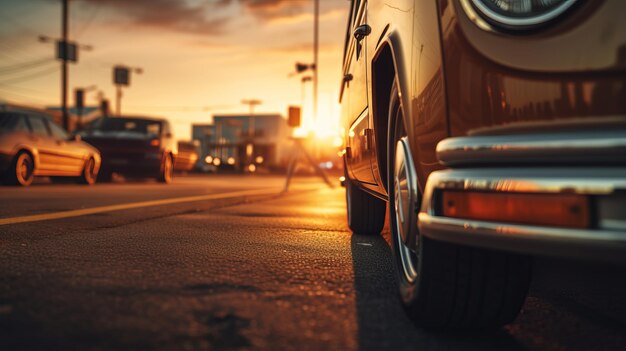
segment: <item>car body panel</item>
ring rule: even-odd
[[[411,138],[420,141],[411,145],[418,170],[420,187],[424,186],[429,173],[442,167],[436,159],[435,147],[438,142],[448,136],[445,103],[444,76],[440,42],[437,3],[433,1],[419,1],[413,0],[393,1],[367,0],[368,13],[376,14],[367,16],[367,23],[371,28],[372,32],[366,39],[367,76],[376,79],[372,67],[383,51],[390,50],[397,83],[401,94],[401,102],[407,123],[406,129]],[[364,182],[364,177],[357,177],[354,173],[365,174],[365,169],[356,170],[364,164],[360,161],[347,162],[349,172],[353,178],[360,181],[363,188],[380,197],[386,197],[386,170],[379,160],[387,148],[385,134],[383,140],[377,140],[379,134],[373,133],[373,139],[370,143],[371,150],[367,150],[363,132],[366,128],[373,129],[382,128],[387,129],[387,125],[377,126],[378,123],[387,124],[387,116],[376,116],[374,112],[376,103],[381,98],[372,88],[373,84],[367,84],[368,100],[374,108],[368,108],[366,118],[362,115],[354,122],[357,117],[352,110],[347,111],[345,102],[342,102],[343,125],[353,122],[348,129],[346,145],[350,147],[351,158],[368,158],[370,163],[372,179]],[[413,19],[418,13],[428,20],[415,26]]]
[[[353,34],[354,30],[359,26],[367,24],[367,1],[353,3],[354,20],[349,24],[348,37],[348,45],[344,65],[344,78],[342,90],[342,104],[348,112],[348,118],[358,117],[349,125],[346,144],[350,149],[351,157],[346,160],[349,170],[354,178],[364,183],[375,184],[374,177],[371,168],[371,151],[367,146],[367,131],[370,127],[368,104],[368,75],[366,63],[367,46],[369,37],[365,37],[360,41],[356,40]]]
[[[470,134],[476,129],[537,121],[557,121],[567,119],[596,118],[610,116],[626,116],[626,70],[615,65],[585,62],[597,54],[613,58],[625,55],[626,39],[623,33],[611,35],[611,43],[621,40],[622,45],[606,43],[595,45],[588,45],[569,36],[582,30],[593,32],[604,26],[596,16],[602,15],[606,23],[615,23],[617,17],[623,22],[622,15],[626,10],[626,3],[619,1],[604,1],[596,5],[590,19],[573,28],[568,22],[557,23],[552,30],[557,33],[519,37],[494,33],[482,30],[472,23],[458,1],[449,2],[442,14],[442,22],[450,125],[452,137]],[[516,64],[522,50],[533,51],[533,43],[542,47],[536,59],[526,58],[527,65]],[[491,48],[501,41],[507,41],[508,53],[502,47]],[[555,46],[558,38],[559,51],[548,50],[549,45]],[[506,58],[514,64],[506,66],[500,63]],[[555,67],[553,61],[558,61],[561,66]],[[567,75],[564,70],[577,71]]]
[[[478,184],[489,172],[489,182],[501,185],[505,191],[515,178],[508,168],[533,169],[567,175],[567,169],[584,169],[590,181],[601,180],[607,175],[617,179],[616,192],[623,191],[624,144],[621,140],[626,129],[626,24],[623,20],[626,2],[617,0],[581,1],[558,19],[538,29],[515,32],[510,29],[500,29],[484,21],[468,5],[470,0],[368,0],[366,20],[372,31],[366,39],[366,61],[367,108],[355,111],[342,96],[342,120],[346,135],[346,173],[360,188],[377,197],[388,200],[386,177],[390,81],[396,82],[419,189],[427,198],[437,198],[436,189],[444,188],[448,178],[462,185],[474,179]],[[427,237],[464,244],[486,240],[477,246],[511,250],[511,242],[494,240],[499,223],[478,223],[482,228],[474,239],[470,229],[430,212],[425,206],[419,224]],[[522,228],[528,235],[519,240],[535,240],[532,235],[542,235],[530,252],[576,256],[576,250],[558,250],[558,242],[564,237],[555,235],[557,228]],[[598,258],[616,236],[624,234],[624,224],[605,232],[608,241],[600,243],[592,257]],[[606,202],[612,213],[625,206],[623,197],[612,194],[605,199],[599,194],[591,194],[600,203]],[[569,232],[562,235],[588,235],[576,245],[593,245],[593,233],[600,233],[592,228],[587,231]],[[344,67],[349,64],[353,25],[348,26]],[[367,157],[370,161],[373,181],[364,176],[368,172],[363,166]],[[429,178],[442,180],[436,186],[429,186]],[[572,186],[583,189],[586,183],[576,181]],[[373,135],[373,141],[362,136]],[[468,173],[472,178],[462,179]]]
[[[618,0],[601,0],[581,1],[560,18],[558,22],[535,32],[521,35],[513,35],[504,34],[482,20],[480,16],[474,14],[469,0],[440,0],[444,15],[451,21],[458,20],[456,24],[446,21],[442,22],[444,28],[453,29],[449,26],[458,26],[470,45],[483,57],[501,66],[522,71],[547,72],[557,72],[564,73],[626,70],[626,42],[624,35],[626,28],[624,17],[626,10],[626,2]],[[446,11],[454,11],[447,16]]]
[[[35,167],[34,172],[34,176],[80,176],[83,170],[85,161],[92,157],[96,162],[96,167],[100,166],[100,155],[96,149],[86,143],[79,140],[75,140],[66,135],[65,139],[51,135],[49,128],[47,134],[42,134],[36,135],[32,131],[26,132],[16,132],[0,133],[0,151],[4,156],[5,159],[12,160],[19,152],[24,151],[28,152],[32,155]],[[18,115],[22,118],[40,118],[44,121],[45,125],[53,125],[54,122],[39,114],[33,116],[26,113],[15,113],[11,112],[12,115]],[[5,164],[0,172],[5,172],[10,163]],[[30,129],[30,122],[27,124]]]
[[[445,104],[444,75],[440,40],[439,36],[438,9],[435,1],[398,1],[392,4],[384,1],[372,0],[370,6],[378,9],[385,16],[379,16],[378,20],[372,16],[371,23],[377,31],[383,31],[383,26],[388,26],[387,33],[382,33],[381,43],[386,43],[391,49],[405,122],[405,128],[410,139],[417,141],[410,144],[418,177],[418,184],[422,189],[429,173],[442,167],[437,161],[435,150],[436,143],[448,136],[447,118]],[[381,180],[385,178],[382,174],[387,171],[379,167],[378,159],[374,159],[373,168]],[[372,57],[376,57],[382,45],[378,45]],[[415,16],[419,16],[420,22],[414,21]],[[374,95],[372,101],[378,100]]]

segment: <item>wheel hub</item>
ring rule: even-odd
[[[403,137],[397,142],[394,175],[395,212],[399,234],[402,242],[412,248],[415,244],[417,204],[417,189],[416,176],[409,147],[407,138]]]
[[[396,149],[394,173],[394,199],[395,221],[398,249],[403,270],[407,281],[412,282],[417,278],[416,251],[417,253],[417,221],[416,223],[418,201],[417,178],[407,137],[403,137],[397,142]]]

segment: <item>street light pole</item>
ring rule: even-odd
[[[118,117],[121,116],[121,101],[123,93],[122,90],[122,86],[121,84],[117,84],[116,87],[116,114]]]
[[[318,76],[319,64],[318,60],[319,48],[319,0],[314,0],[314,69],[313,75],[314,73],[313,82],[314,86],[313,99],[313,119],[314,125],[317,124],[318,106]]]
[[[117,65],[113,67],[113,81],[116,87],[116,114],[118,117],[121,116],[121,100],[123,95],[122,86],[130,86],[130,76],[131,72],[139,74],[143,74],[143,69],[138,67],[130,67],[122,65]]]
[[[61,77],[62,85],[61,89],[62,109],[62,122],[64,130],[69,130],[69,119],[67,107],[68,64],[67,46],[68,40],[68,14],[69,0],[62,0],[62,38],[63,48],[65,52],[62,59],[61,70]]]

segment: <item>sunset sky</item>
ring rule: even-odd
[[[171,119],[178,139],[190,139],[190,123],[209,123],[213,114],[248,113],[248,108],[240,103],[242,99],[258,99],[264,101],[255,111],[285,113],[289,104],[301,104],[301,77],[288,77],[297,61],[312,63],[313,19],[313,0],[70,0],[70,39],[93,46],[93,51],[80,51],[79,63],[70,67],[70,104],[74,104],[72,89],[96,84],[115,107],[115,90],[112,80],[112,66],[119,64],[143,68],[144,74],[131,76],[131,86],[123,91],[122,113],[162,116]],[[39,34],[59,38],[61,31],[61,2],[57,0],[0,0],[0,100],[38,106],[60,105],[60,63],[54,60],[53,44],[37,42]],[[350,1],[345,0],[320,0],[320,45],[319,130],[334,130],[338,123],[339,107],[337,102],[341,71],[342,48]],[[305,124],[310,124],[311,84],[307,82],[305,98]],[[97,93],[87,94],[87,104],[96,105]]]

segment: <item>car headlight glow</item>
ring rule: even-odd
[[[484,19],[496,25],[503,26],[510,29],[526,29],[541,25],[554,19],[562,14],[579,0],[471,0],[474,7]]]

